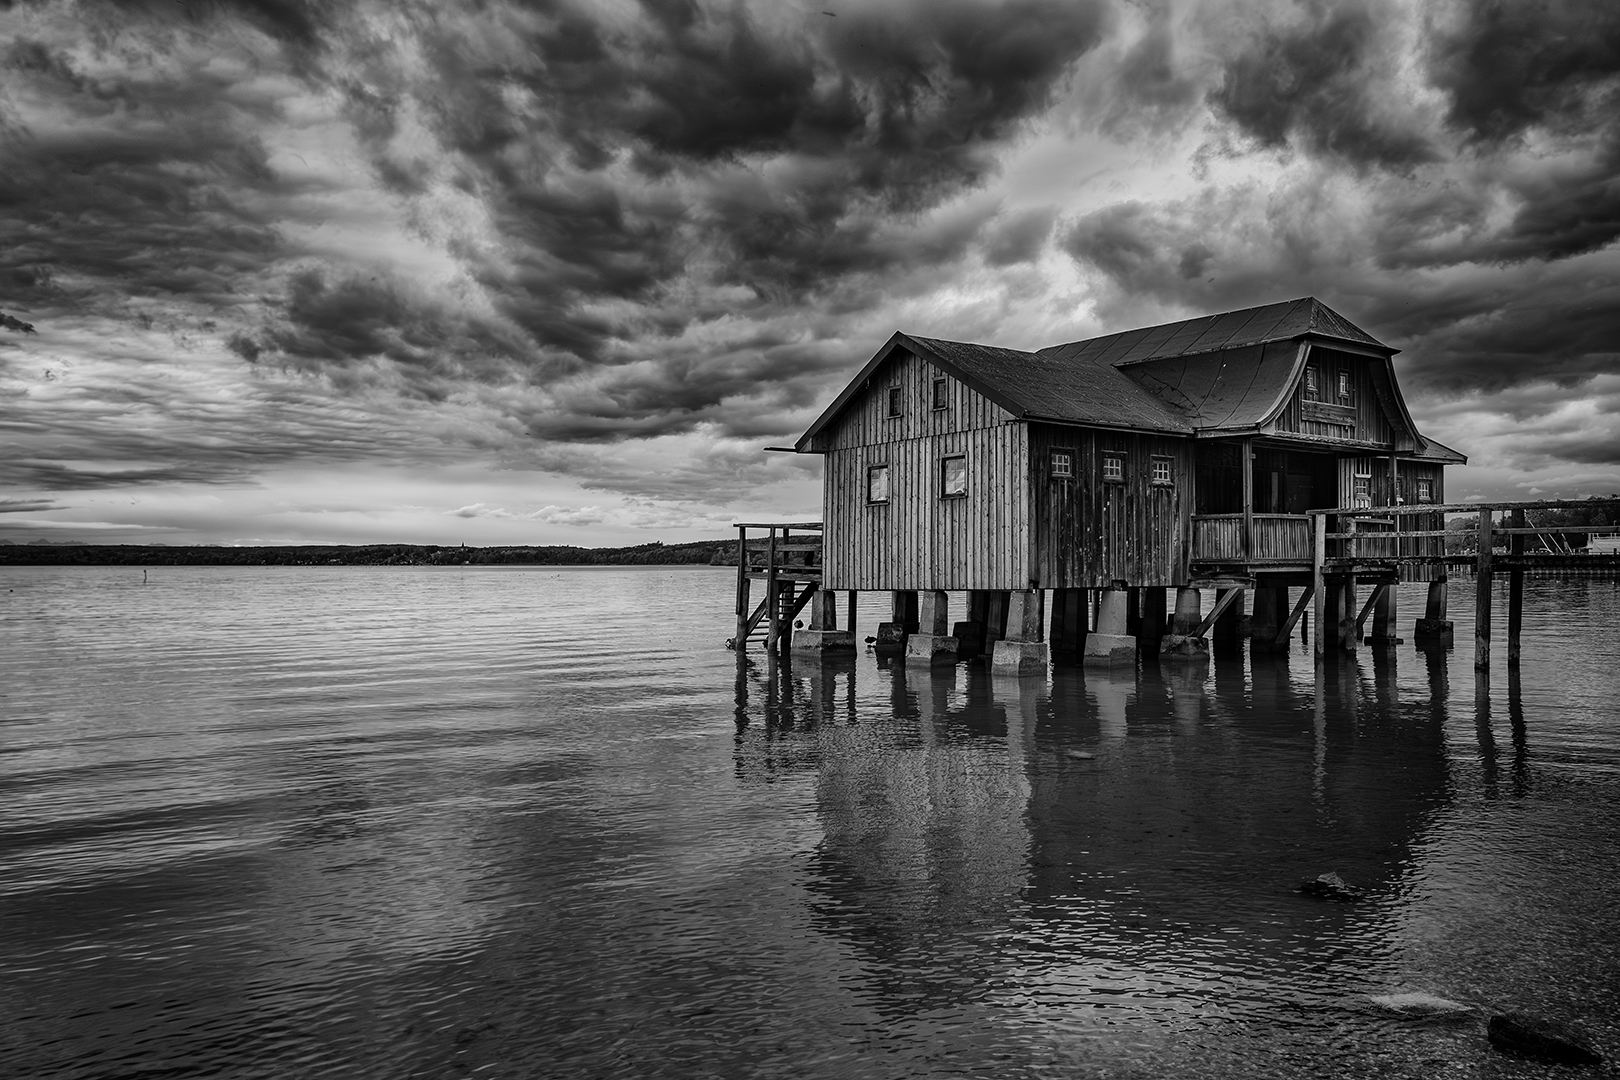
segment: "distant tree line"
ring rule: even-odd
[[[1593,505],[1526,510],[1526,526],[1546,530],[1546,539],[1556,546],[1577,549],[1585,548],[1589,542],[1589,532],[1579,531],[1581,527],[1620,526],[1620,502],[1594,502]],[[1449,554],[1472,554],[1478,551],[1478,519],[1475,514],[1451,520],[1447,526],[1446,549]],[[1530,536],[1526,545],[1527,550],[1541,550],[1548,545]],[[1507,527],[1508,513],[1500,512],[1492,517],[1499,527]],[[1503,550],[1507,547],[1507,536],[1493,537],[1493,548]],[[1617,496],[1593,497],[1611,499]]]
[[[631,547],[589,548],[570,546],[511,546],[477,547],[426,545],[287,545],[265,546],[165,545],[102,545],[79,543],[0,543],[0,565],[274,565],[297,566],[333,565],[380,566],[465,565],[719,565],[724,562],[726,541],[714,540],[670,545],[655,542]]]

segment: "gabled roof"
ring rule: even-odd
[[[1032,352],[895,333],[795,444],[800,452],[840,414],[866,381],[898,348],[907,349],[955,377],[1017,418],[1177,434],[1213,429],[1227,431],[1253,429],[1276,416],[1297,382],[1304,359],[1301,344],[1308,339],[1382,357],[1393,385],[1390,349],[1312,296],[1077,341]],[[1438,459],[1461,460],[1455,452],[1424,440]],[[1416,433],[1397,391],[1393,398],[1408,431]]]

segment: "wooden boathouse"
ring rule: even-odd
[[[1043,671],[1054,651],[1098,664],[1135,663],[1139,641],[1163,657],[1207,656],[1207,633],[1248,634],[1256,647],[1283,644],[1314,598],[1319,652],[1326,636],[1347,643],[1373,613],[1375,635],[1393,638],[1395,581],[1431,581],[1430,608],[1417,631],[1445,635],[1444,467],[1466,458],[1418,432],[1395,377],[1393,350],[1312,297],[1024,351],[895,333],[824,410],[792,449],[825,458],[823,522],[740,524],[736,648],[763,629],[773,647],[789,640],[796,653],[852,649],[855,600],[860,592],[890,593],[892,616],[878,636],[918,662],[947,663],[985,651],[998,672]],[[834,596],[848,594],[847,629],[840,629]],[[1219,590],[1213,610],[1203,613],[1198,589]],[[966,593],[965,611],[948,611],[948,592]],[[1358,613],[1357,583],[1373,585],[1373,595]],[[792,621],[808,605],[810,627],[794,634]],[[766,594],[752,605],[749,581],[762,580]]]

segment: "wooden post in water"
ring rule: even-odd
[[[857,602],[858,592],[850,589],[847,593],[848,629],[852,635],[858,634],[857,621]]]
[[[1146,657],[1158,655],[1166,629],[1166,590],[1161,587],[1143,588],[1141,595],[1141,624],[1138,636],[1139,655]]]
[[[1492,510],[1482,509],[1479,513],[1476,571],[1475,666],[1476,671],[1488,672],[1490,664],[1491,611],[1493,591],[1492,586]]]
[[[1358,529],[1358,523],[1355,517],[1349,515],[1344,521],[1343,531],[1348,534],[1345,544],[1346,557],[1351,561],[1352,571],[1345,575],[1339,611],[1339,622],[1337,632],[1341,649],[1348,652],[1354,652],[1360,637],[1357,621],[1357,580],[1353,571],[1354,561],[1360,553],[1355,535]]]
[[[1324,643],[1326,636],[1326,609],[1327,605],[1325,569],[1327,514],[1312,515],[1314,528],[1312,564],[1313,583],[1314,618],[1313,655],[1318,663],[1324,658]]]
[[[766,584],[765,598],[767,605],[767,653],[772,655],[776,653],[780,643],[781,601],[777,575],[777,530],[775,526],[770,526],[767,547]]]
[[[1253,504],[1254,500],[1253,479],[1253,436],[1243,438],[1241,443],[1242,497],[1243,523],[1242,550],[1244,558],[1248,560],[1254,558],[1253,527]]]
[[[1519,664],[1524,582],[1524,572],[1521,566],[1514,565],[1509,572],[1508,649],[1508,663],[1511,669]],[[1510,554],[1514,556],[1523,556],[1526,544],[1526,535],[1516,532],[1511,535],[1509,546]],[[1521,506],[1513,510],[1510,520],[1512,529],[1525,529],[1526,514]]]
[[[746,545],[747,526],[738,526],[738,567],[736,613],[736,631],[733,643],[735,650],[740,654],[745,651],[749,620],[751,613],[749,604],[750,582],[747,576],[748,570],[748,561]]]

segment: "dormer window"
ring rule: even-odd
[[[898,386],[888,388],[887,405],[887,417],[897,417],[902,415],[902,388]]]

